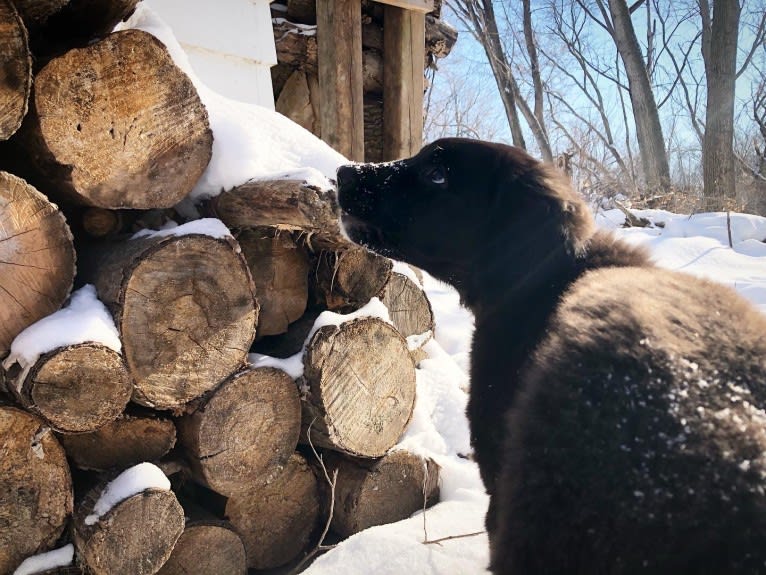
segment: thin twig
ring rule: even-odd
[[[487,533],[486,530],[470,533],[457,535],[453,535],[437,539],[435,540],[425,541],[422,543],[426,545],[435,544],[440,544],[445,541],[458,539],[472,537],[480,535]]]
[[[730,211],[727,211],[727,224],[728,240],[730,248],[733,248],[732,234],[731,223],[731,215]]]
[[[427,487],[429,475],[428,468],[428,460],[424,458],[423,460],[424,472],[424,477],[422,489],[423,495],[423,522],[424,538],[424,542],[428,541],[427,527],[426,522],[427,500]]]

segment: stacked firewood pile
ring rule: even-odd
[[[318,73],[316,23],[316,0],[282,0],[271,4],[274,35],[279,65],[272,68],[272,80],[277,110],[320,137]],[[383,77],[385,49],[383,39],[383,5],[369,0],[362,0],[362,24],[364,115],[365,132],[364,137],[365,161],[376,162],[384,160],[383,153]],[[434,11],[425,16],[425,54],[424,69],[435,68],[437,60],[449,54],[457,39],[457,31],[440,18],[442,1],[434,2]]]
[[[402,519],[438,497],[438,467],[403,451],[391,451],[408,425],[414,406],[417,348],[434,325],[431,310],[415,274],[394,272],[390,261],[350,245],[338,233],[332,193],[294,181],[253,181],[225,192],[200,208],[206,217],[170,233],[137,233],[181,218],[172,208],[190,192],[211,158],[212,136],[205,109],[192,84],[155,37],[137,30],[107,33],[136,7],[137,0],[0,0],[0,309],[0,574],[11,573],[29,556],[74,543],[76,564],[45,573],[241,573],[297,564],[315,548],[329,521],[336,540],[372,525]],[[25,360],[11,347],[20,334],[75,310],[89,289],[106,307],[105,317],[114,324],[116,345],[97,341],[66,342]],[[146,488],[99,511],[108,481],[140,462],[154,462],[170,479],[171,489]],[[326,310],[348,314],[376,297],[389,308],[391,324],[376,317],[324,322],[312,331],[316,318]],[[281,358],[302,354],[303,371],[290,375],[276,367],[254,367],[251,352]]]

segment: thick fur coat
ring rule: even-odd
[[[596,232],[587,206],[553,169],[513,147],[471,140],[447,139],[434,142],[410,159],[390,163],[347,166],[338,170],[338,192],[345,230],[353,240],[377,252],[410,263],[455,286],[476,317],[468,413],[475,456],[491,501],[486,523],[490,534],[492,572],[504,574],[766,574],[766,319],[733,291],[714,283],[654,266],[645,253],[602,231]]]

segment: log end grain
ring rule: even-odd
[[[187,575],[193,573],[216,575],[247,575],[247,559],[244,545],[240,536],[223,522],[201,522],[187,523],[183,533],[177,542],[169,558],[159,571],[157,575]]]
[[[339,252],[325,252],[320,255],[316,273],[316,291],[321,303],[329,309],[346,313],[353,311],[368,303],[371,298],[378,295],[389,280],[393,265],[391,260],[361,247],[355,246]]]
[[[430,303],[424,291],[413,281],[405,275],[397,273],[392,273],[390,278],[379,297],[389,310],[391,320],[400,333],[405,337],[423,334],[434,330],[434,317]]]
[[[6,0],[1,0],[0,5],[0,140],[6,140],[18,130],[27,111],[32,82],[32,62],[28,44],[26,28],[13,3]]]

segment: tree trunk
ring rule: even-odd
[[[242,538],[224,521],[201,521],[188,521],[169,558],[159,571],[157,575],[188,575],[194,573],[216,575],[247,575],[247,559]]]
[[[650,196],[667,191],[670,184],[669,167],[662,128],[656,103],[646,68],[632,22],[629,8],[625,0],[609,0],[609,8],[613,22],[613,37],[619,53],[624,65],[629,84],[632,108],[636,126],[636,134],[639,146],[646,189],[646,193]]]
[[[210,209],[212,214],[220,219],[230,228],[244,229],[258,227],[273,227],[305,234],[307,244],[313,249],[340,249],[348,247],[350,243],[341,234],[338,221],[339,210],[334,192],[320,189],[306,184],[301,180],[261,180],[251,181],[223,193],[211,200]]]
[[[392,261],[357,245],[341,252],[325,252],[320,255],[318,266],[314,275],[316,283],[314,289],[317,302],[331,310],[348,313],[363,306],[380,293],[390,278],[392,266]]]
[[[41,417],[58,432],[75,433],[92,431],[118,417],[130,399],[133,389],[133,385],[121,354],[103,345],[91,342],[54,349],[41,356],[29,370],[23,371],[17,366],[15,379],[13,371],[9,374],[9,387],[23,406]]]
[[[376,318],[366,318],[320,328],[311,339],[304,354],[304,377],[307,390],[303,399],[302,441],[307,442],[309,433],[311,441],[316,445],[361,457],[379,457],[385,454],[398,440],[409,422],[414,405],[415,393],[415,368],[405,340],[393,327]]]
[[[237,238],[256,284],[256,296],[260,306],[260,311],[257,332],[258,337],[285,333],[288,329],[289,324],[299,319],[306,310],[308,295],[309,260],[305,249],[297,244],[289,233],[281,233],[271,227],[240,231]]]
[[[331,476],[334,470],[338,471],[335,493],[335,505],[331,526],[334,532],[344,537],[348,537],[369,527],[395,522],[409,517],[414,513],[436,503],[439,498],[439,466],[434,462],[405,451],[396,450],[378,460],[370,461],[351,459],[329,453],[325,455],[325,463]]]
[[[249,567],[256,569],[267,569],[283,565],[294,559],[312,543],[316,536],[320,514],[320,495],[316,477],[303,456],[295,453],[290,458],[282,473],[266,485],[256,490],[244,491],[226,502],[225,514],[242,538],[246,547]]]
[[[118,503],[96,521],[90,524],[87,516],[92,515],[94,506],[106,485],[102,484],[91,490],[78,506],[73,517],[73,537],[76,548],[91,572],[96,575],[128,574],[139,575],[150,575],[156,573],[167,560],[184,529],[184,512],[173,491],[149,488]]]
[[[7,0],[0,0],[0,140],[5,140],[17,131],[27,111],[28,101],[32,83],[32,62],[27,40],[27,35],[25,27],[13,4]]]
[[[0,484],[0,573],[10,573],[29,555],[52,548],[63,531],[72,510],[73,497],[71,476],[64,452],[51,431],[40,419],[17,408],[0,405]]]
[[[59,438],[69,458],[78,469],[103,471],[128,468],[145,461],[156,462],[170,451],[176,442],[176,428],[171,420],[153,415],[149,416],[125,414],[90,433],[61,435]]]
[[[736,0],[726,0],[714,2],[712,20],[709,13],[708,0],[700,0],[703,23],[702,49],[706,75],[707,93],[706,116],[703,144],[703,165],[704,211],[715,211],[736,209],[735,160],[733,148],[734,128],[734,109],[738,34],[740,13],[740,3]]]
[[[178,409],[213,388],[243,365],[254,336],[258,313],[253,284],[246,262],[233,238],[219,238],[198,234],[176,236],[150,236],[113,244],[103,253],[93,278],[99,297],[111,310],[122,339],[125,359],[135,385],[133,400],[140,404],[159,409]]]
[[[75,270],[75,256],[71,233],[63,216],[57,207],[35,189],[20,178],[0,171],[0,358],[6,355],[14,338],[24,329],[42,318],[58,310],[67,298],[71,289]]]
[[[32,110],[19,133],[17,155],[20,162],[31,164],[23,167],[32,173],[41,190],[52,195],[58,194],[75,203],[106,208],[160,208],[173,206],[189,193],[205,169],[211,157],[212,139],[206,112],[191,81],[174,63],[164,45],[150,34],[135,29],[113,34],[85,48],[72,50],[47,64],[35,79]]]
[[[296,385],[288,375],[274,368],[257,368],[244,371],[233,376],[203,400],[196,411],[178,421],[179,439],[188,457],[196,480],[223,495],[234,496],[269,482],[280,472],[296,448],[300,431],[300,402]]]
[[[433,312],[429,301],[425,293],[418,285],[405,275],[397,273],[392,273],[390,278],[380,295],[380,299],[388,308],[392,322],[404,338],[411,336],[423,334],[434,329],[434,321]]]

